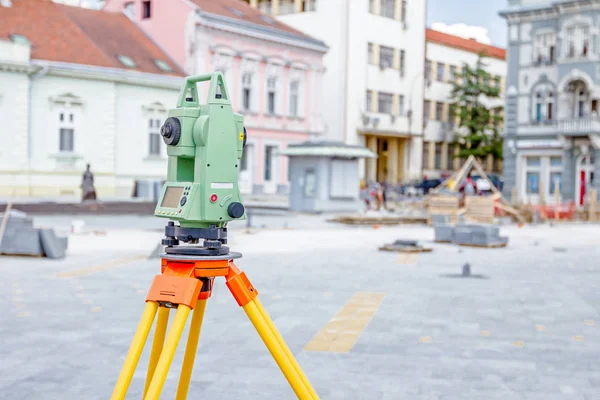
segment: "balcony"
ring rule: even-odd
[[[586,118],[567,119],[558,121],[557,126],[557,132],[560,134],[564,134],[568,136],[574,136],[592,134],[596,134],[600,133],[600,119],[597,117],[590,117]]]

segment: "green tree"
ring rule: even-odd
[[[496,160],[502,159],[502,139],[500,130],[503,122],[503,106],[493,107],[489,105],[494,99],[500,99],[500,85],[499,78],[492,75],[487,71],[484,62],[485,54],[480,54],[477,62],[474,67],[464,64],[462,68],[462,72],[453,83],[452,96],[452,115],[458,118],[458,125],[455,129],[455,143],[459,145],[458,157],[465,158],[472,155],[479,159],[483,159],[491,153]]]

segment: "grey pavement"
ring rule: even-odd
[[[281,216],[269,216],[265,229],[232,229],[231,247],[244,253],[239,265],[259,290],[261,300],[322,399],[575,399],[600,400],[600,302],[599,227],[591,225],[568,225],[501,228],[501,233],[511,238],[506,249],[459,248],[452,245],[432,244],[434,252],[417,255],[415,265],[401,263],[397,254],[377,251],[377,246],[400,238],[432,241],[433,229],[420,226],[370,228],[333,226],[314,216],[295,216],[286,227]],[[86,226],[106,230],[105,236],[73,235],[69,258],[61,261],[7,257],[0,258],[0,288],[6,300],[0,304],[0,399],[108,399],[142,311],[148,286],[159,270],[159,260],[143,258],[160,238],[159,226],[148,220],[138,220],[144,230],[131,231],[135,218],[86,219]],[[295,396],[223,282],[218,280],[206,312],[189,398],[232,399],[291,399]],[[305,352],[303,348],[356,292],[386,293],[382,304],[349,353]],[[127,398],[141,398],[149,351],[144,352]],[[163,398],[173,398],[183,353],[178,350],[163,392]],[[471,264],[473,273],[484,275],[483,279],[452,278],[466,261]],[[70,221],[64,217],[41,217],[36,224],[69,227]],[[71,277],[58,277],[60,273],[72,273]]]

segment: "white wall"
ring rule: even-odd
[[[0,131],[0,140],[10,146],[0,146],[0,195],[12,195],[15,188],[15,195],[47,196],[51,197],[63,195],[78,196],[80,192],[81,177],[87,162],[91,165],[98,197],[131,196],[134,179],[162,179],[166,172],[166,157],[157,159],[148,159],[148,115],[144,114],[144,105],[160,102],[167,109],[175,106],[178,90],[151,88],[106,81],[57,76],[48,74],[32,81],[31,94],[31,119],[28,114],[28,87],[30,79],[26,73],[12,73],[0,72],[0,119],[3,125]],[[74,115],[74,149],[72,153],[61,152],[59,146],[60,112],[69,120],[70,113]],[[31,122],[31,161],[27,155],[29,119]],[[155,116],[164,122],[164,114]]]
[[[475,53],[436,43],[428,42],[427,47],[427,59],[432,60],[431,83],[425,90],[425,99],[433,103],[435,102],[450,103],[451,99],[452,84],[447,82],[439,82],[436,77],[437,63],[443,63],[445,66],[445,76],[449,76],[449,69],[450,65],[456,66],[461,69],[464,64],[474,67],[479,57],[477,53]],[[433,120],[435,116],[431,113],[430,120],[425,129],[425,141],[440,141],[447,140],[446,134],[449,127],[439,122]],[[494,76],[498,76],[502,77],[504,82],[506,75],[506,61],[491,57],[487,57],[483,61],[488,72]],[[504,90],[500,98],[490,103],[491,106],[502,106],[504,102]]]
[[[328,52],[324,55],[323,60],[326,71],[323,77],[320,92],[323,100],[319,103],[326,107],[322,114],[325,126],[324,136],[331,140],[337,140],[344,141],[344,107],[343,100],[345,96],[346,38],[346,6],[347,0],[329,0],[319,2],[317,11],[282,15],[277,17],[281,21],[320,40],[324,41],[329,48]],[[352,0],[358,4],[364,0]]]
[[[27,169],[27,154],[28,98],[26,94],[30,85],[26,73],[8,72],[0,71],[0,171],[19,171]]]

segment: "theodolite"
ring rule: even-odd
[[[245,219],[245,211],[238,188],[238,178],[239,164],[247,138],[242,115],[233,112],[230,100],[222,73],[218,72],[214,74],[188,77],[180,93],[176,108],[169,111],[167,119],[161,128],[161,134],[167,147],[168,161],[167,179],[155,210],[154,216],[171,219],[165,230],[166,254],[223,255],[228,253],[227,242],[227,222],[238,219]],[[207,104],[200,104],[196,83],[210,81]],[[204,239],[202,246],[179,246],[180,242],[195,244]]]

